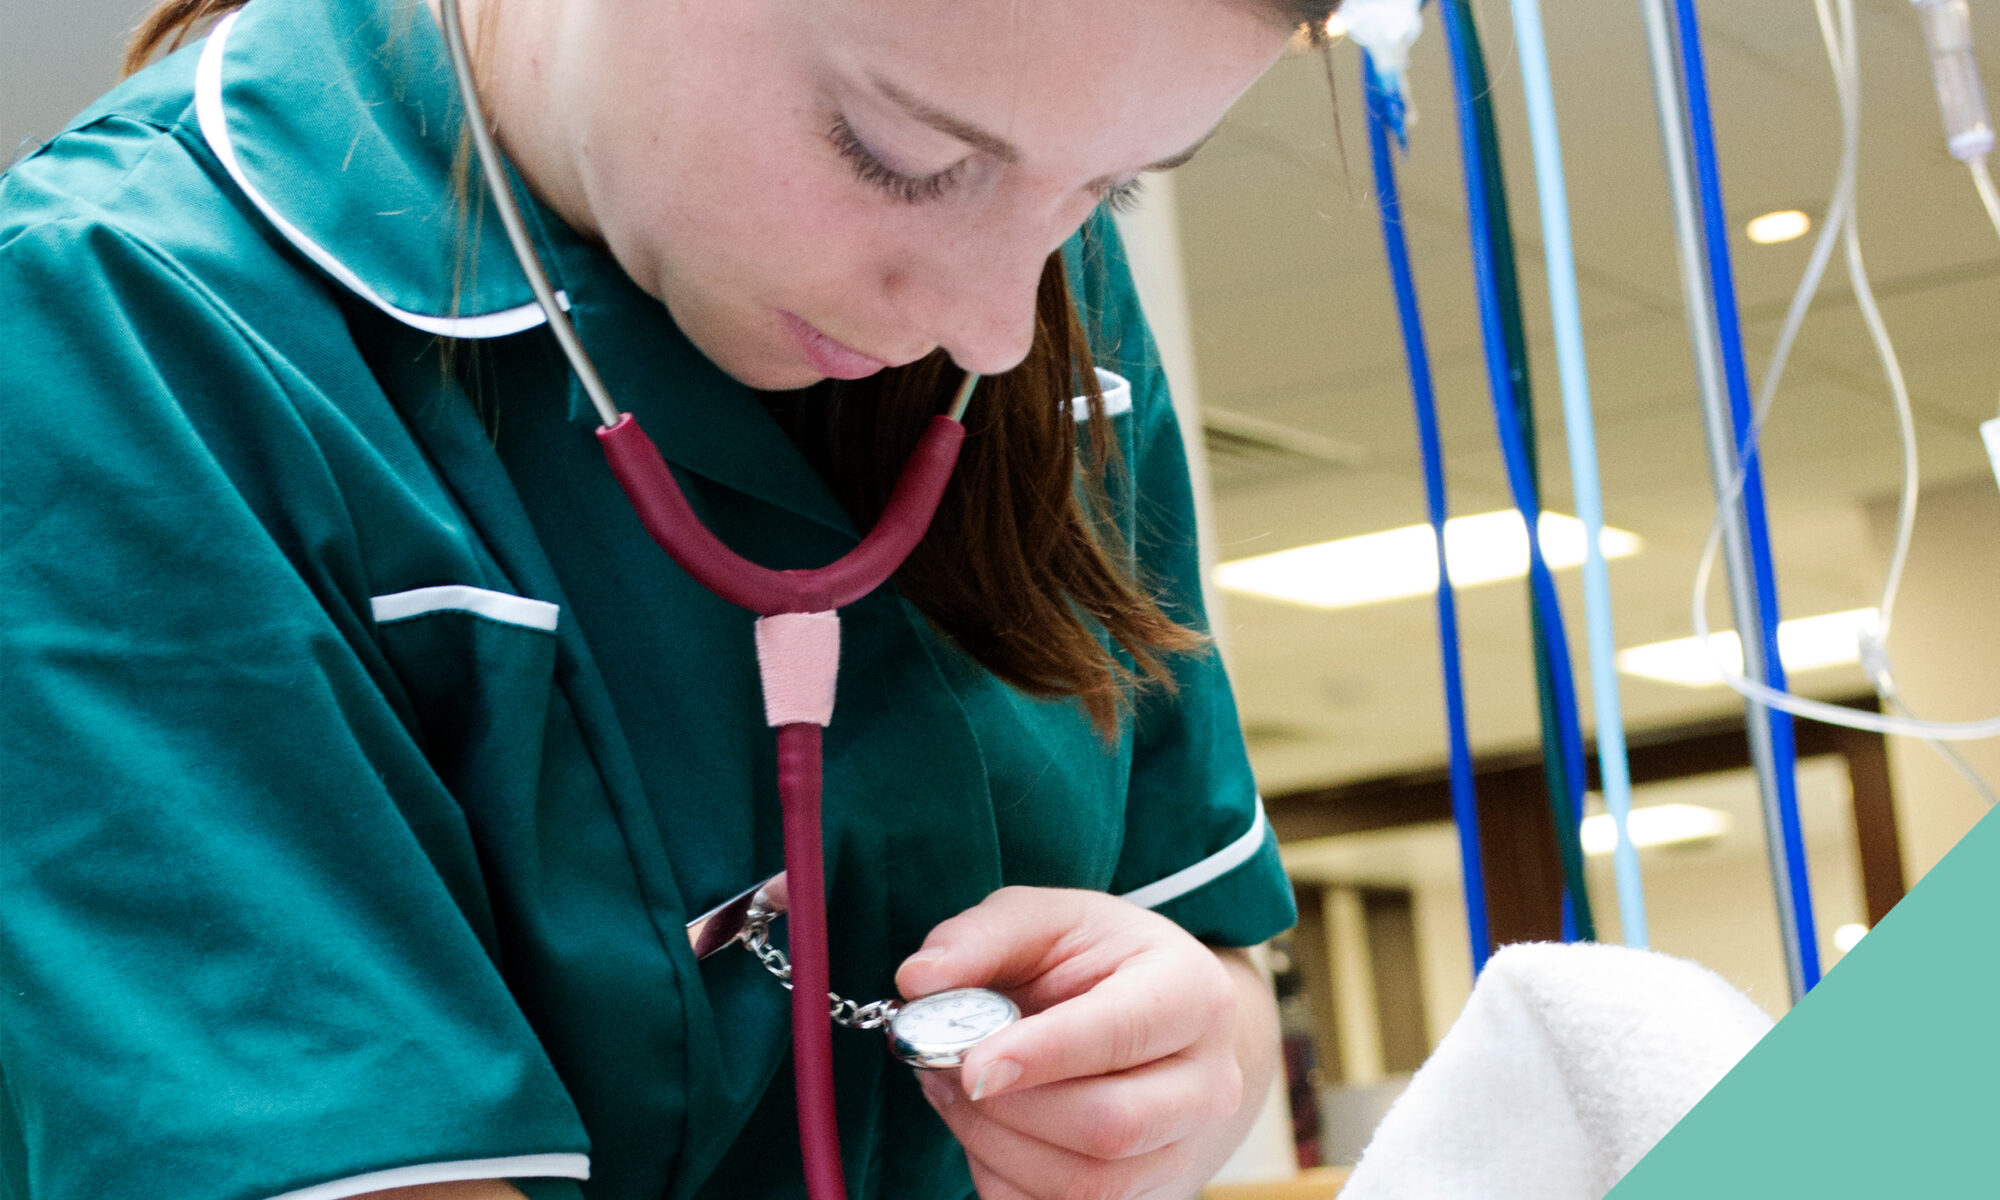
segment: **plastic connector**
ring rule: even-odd
[[[1950,154],[1966,163],[1984,157],[1994,149],[1995,142],[1973,48],[1969,0],[1912,0],[1920,19],[1933,68],[1935,85]]]
[[[1387,100],[1383,116],[1399,144],[1407,147],[1408,125],[1414,121],[1414,107],[1409,97],[1408,74],[1410,51],[1423,29],[1420,0],[1347,0],[1336,11],[1329,28],[1337,30],[1368,52]]]
[[[1986,421],[1980,427],[1983,440],[1996,477],[1996,483],[2000,483],[2000,416]]]

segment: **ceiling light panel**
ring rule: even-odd
[[[1715,663],[1718,659],[1733,674],[1743,673],[1741,642],[1733,631],[1713,634],[1713,654],[1693,637],[1649,644],[1620,651],[1615,659],[1621,673],[1692,688],[1714,687],[1724,683]],[[1879,611],[1867,608],[1783,621],[1778,630],[1779,654],[1786,672],[1795,673],[1859,662],[1859,634],[1876,626]]]
[[[1776,244],[1798,239],[1812,228],[1811,218],[1801,210],[1782,210],[1763,214],[1750,220],[1746,226],[1746,236],[1755,244]]]
[[[1434,533],[1429,525],[1415,525],[1222,563],[1215,572],[1218,586],[1231,591],[1325,609],[1351,607],[1434,593],[1439,575]],[[1446,525],[1445,543],[1452,584],[1460,588],[1525,577],[1529,564],[1525,521],[1512,509],[1451,519]],[[1543,553],[1551,568],[1564,569],[1582,564],[1588,536],[1581,522],[1568,515],[1544,512],[1538,524]],[[1627,531],[1606,527],[1599,542],[1606,559],[1630,557],[1642,549],[1641,539]]]

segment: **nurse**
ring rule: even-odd
[[[691,582],[648,540],[597,452],[594,423],[468,166],[435,14],[407,0],[172,0],[140,31],[139,60],[203,24],[207,35],[134,76],[0,181],[0,1004],[0,1198],[181,1200],[801,1195],[784,988],[740,948],[696,960],[686,922],[779,869],[784,853],[748,616]],[[840,705],[826,734],[825,856],[834,990],[862,1002],[980,983],[1008,991],[1028,1015],[948,1072],[919,1076],[885,1055],[879,1034],[834,1030],[844,1166],[854,1197],[1188,1196],[1240,1139],[1274,1067],[1271,997],[1242,954],[1294,916],[1203,618],[1181,441],[1106,207],[1190,153],[1317,8],[1265,0],[811,0],[481,0],[464,6],[487,103],[567,310],[618,403],[645,422],[705,522],[744,556],[775,567],[831,562],[871,524],[907,448],[965,370],[983,374],[963,461],[933,532],[891,584],[843,612]]]

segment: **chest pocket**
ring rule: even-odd
[[[465,804],[532,797],[540,775],[556,656],[557,605],[471,586],[441,586],[377,596],[371,601],[381,648],[404,687],[424,752],[447,788]]]

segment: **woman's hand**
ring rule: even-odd
[[[983,1200],[1184,1200],[1195,1193],[1240,1141],[1264,1096],[1276,1059],[1275,1011],[1268,985],[1242,952],[1210,950],[1164,917],[1099,892],[1009,887],[936,928],[898,973],[897,984],[907,998],[960,986],[991,986],[1012,994],[1028,1016],[970,1051],[958,1072],[920,1072],[925,1093],[964,1147]]]

